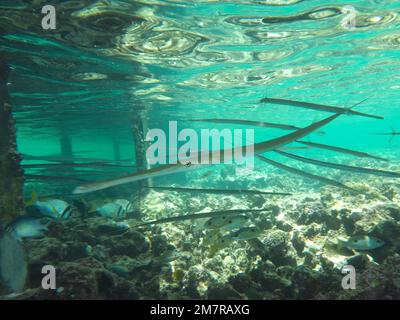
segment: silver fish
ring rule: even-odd
[[[293,154],[281,151],[274,151],[282,155],[293,159],[312,164],[336,169],[348,171],[360,173],[370,174],[372,175],[389,177],[396,178],[400,178],[400,173],[392,171],[381,170],[377,169],[361,167],[358,167],[329,162],[308,158]]]
[[[291,173],[305,177],[326,184],[349,190],[356,192],[358,192],[358,191],[339,182],[331,179],[313,174],[293,167],[289,166],[283,164],[270,159],[263,156],[258,155],[257,157],[261,160],[271,165]]]
[[[237,228],[244,225],[248,220],[248,217],[247,217],[243,215],[230,216],[224,215],[219,215],[220,216],[218,216],[208,219],[204,225],[205,228],[212,229],[216,229],[231,230]]]
[[[253,239],[259,237],[262,232],[262,230],[261,230],[256,227],[252,226],[253,227],[245,227],[239,230],[234,232],[230,235],[232,240],[248,240]]]
[[[344,244],[346,247],[355,250],[361,250],[359,251],[367,250],[371,250],[376,249],[381,247],[385,244],[384,241],[372,236],[362,235],[358,235],[360,236],[354,236],[347,240]]]
[[[44,232],[48,230],[47,226],[50,220],[45,218],[36,218],[28,215],[24,215],[16,218],[7,226],[6,230],[16,238],[18,239],[29,238],[40,238],[44,236]]]
[[[139,227],[164,223],[181,221],[201,219],[206,218],[210,218],[218,216],[226,215],[227,216],[231,216],[248,213],[261,212],[265,211],[267,209],[233,209],[231,210],[225,210],[209,212],[192,214],[183,215],[171,217],[163,218],[156,220],[140,223],[132,225],[132,227]]]
[[[229,154],[237,154],[237,152],[242,152],[239,154],[246,154],[246,148],[249,146],[244,146],[226,150],[204,151],[196,154],[192,157],[192,161],[190,159],[185,163],[180,163],[163,165],[155,168],[139,171],[133,174],[112,179],[104,180],[86,184],[76,187],[73,191],[74,194],[78,194],[91,192],[123,184],[150,178],[191,170],[200,167],[203,159],[208,159],[211,164],[213,159],[218,158],[223,160],[225,151]],[[283,136],[270,140],[254,144],[253,147],[255,154],[258,154],[273,150],[283,146],[303,137],[317,130],[323,126],[331,122],[350,109],[344,109],[338,113],[298,130]],[[198,164],[192,164],[192,162],[197,163]]]
[[[362,152],[349,149],[340,147],[323,144],[313,142],[305,141],[296,141],[296,142],[313,147],[330,150],[333,151],[341,153],[350,154],[359,157],[365,157],[375,159],[377,160],[388,161],[387,159],[369,154],[365,152]]]

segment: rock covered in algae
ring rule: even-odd
[[[0,231],[0,293],[19,293],[23,291],[27,278],[27,263],[24,249],[21,243],[10,234],[1,230]],[[1,290],[1,284],[4,284],[6,290]]]

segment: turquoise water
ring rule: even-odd
[[[177,121],[179,129],[191,128],[199,132],[204,128],[235,129],[250,128],[243,125],[203,123],[189,120],[207,118],[248,120],[280,123],[304,127],[331,115],[327,112],[260,102],[265,97],[308,102],[347,108],[367,98],[353,110],[383,116],[385,120],[343,115],[321,129],[325,134],[312,133],[303,139],[365,152],[387,158],[390,162],[371,161],[321,149],[294,150],[296,154],[327,161],[398,171],[400,138],[369,133],[390,133],[393,128],[400,133],[400,119],[398,109],[400,102],[400,2],[387,0],[331,1],[274,0],[200,1],[53,1],[56,11],[57,25],[55,30],[42,30],[40,10],[46,1],[0,1],[1,54],[12,68],[8,88],[16,121],[18,150],[23,156],[22,165],[38,165],[34,168],[25,167],[25,175],[37,175],[25,181],[25,199],[35,190],[41,196],[57,194],[73,202],[72,190],[81,184],[70,179],[80,179],[90,182],[122,176],[150,167],[144,161],[144,154],[137,151],[140,144],[145,150],[148,145],[143,139],[148,130],[158,128],[168,133],[168,121]],[[202,168],[191,173],[154,178],[151,184],[209,188],[253,188],[278,191],[319,192],[321,184],[281,171],[256,159],[253,185],[251,174],[229,176],[229,182],[220,178],[225,166]],[[365,175],[348,173],[305,164],[270,154],[273,159],[341,182],[364,183],[379,190],[377,183],[399,185],[392,179],[366,180]],[[48,157],[58,157],[70,162],[118,161],[126,167],[103,168],[48,167],[40,165],[53,163]],[[291,132],[277,129],[253,127],[256,142],[272,139]],[[354,29],[342,26],[346,15],[342,9],[349,4],[356,10]],[[119,189],[112,189],[82,196],[88,199],[120,196]],[[123,195],[140,189],[140,183],[125,184]],[[161,211],[164,204],[162,198],[149,201]],[[254,182],[262,175],[266,178],[264,185]],[[293,181],[293,185],[285,185],[279,177]],[[144,204],[143,212],[154,210]],[[193,203],[187,211],[196,212]],[[43,180],[37,176],[54,177]],[[149,220],[145,213],[140,219]],[[166,150],[173,155],[177,150]]]
[[[16,69],[12,76],[10,89],[18,123],[20,151],[24,153],[35,155],[58,153],[60,129],[66,131],[72,141],[74,152],[89,151],[94,156],[109,156],[113,138],[120,142],[123,155],[129,156],[133,144],[126,115],[141,109],[150,129],[163,127],[168,120],[178,120],[182,128],[194,126],[184,121],[193,117],[238,118],[291,123],[301,126],[322,117],[325,113],[283,106],[261,105],[258,99],[268,96],[332,105],[347,106],[369,97],[357,110],[386,116],[384,122],[357,117],[344,117],[326,128],[328,134],[320,140],[328,143],[337,142],[344,146],[381,151],[395,150],[396,142],[390,146],[383,137],[366,135],[369,131],[386,132],[397,125],[396,108],[398,101],[398,43],[397,4],[393,2],[356,1],[351,3],[360,13],[359,26],[351,32],[340,27],[341,15],[324,19],[266,24],[259,22],[265,16],[289,16],[319,8],[329,7],[340,8],[346,2],[315,1],[311,4],[303,1],[289,5],[268,5],[243,1],[238,3],[176,2],[162,1],[153,5],[140,4],[131,12],[122,10],[129,2],[111,2],[110,8],[104,8],[105,16],[110,15],[111,19],[131,19],[134,14],[148,20],[130,30],[128,25],[120,25],[118,31],[106,33],[107,19],[102,26],[102,16],[95,11],[96,5],[81,8],[85,3],[63,4],[69,8],[58,20],[62,41],[58,41],[58,31],[22,30],[7,25],[10,33],[2,36],[2,45],[13,58],[11,65]],[[275,130],[263,130],[256,135],[261,140],[280,131]],[[19,6],[10,4],[6,9],[17,14]],[[105,46],[96,45],[97,36],[106,42]],[[75,23],[83,26],[73,31],[67,29]],[[83,17],[63,21],[68,14]],[[85,38],[86,42],[80,43],[79,38]]]

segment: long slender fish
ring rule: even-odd
[[[306,102],[289,100],[285,99],[268,98],[264,98],[259,101],[274,104],[287,105],[304,108],[322,111],[337,113],[346,113],[350,114],[378,119],[384,119],[384,117],[375,115],[368,114],[352,110],[339,107],[325,105]],[[365,99],[357,104],[359,104],[365,101]]]
[[[74,162],[79,162],[84,161],[88,162],[105,163],[109,163],[116,164],[116,163],[123,164],[131,164],[133,161],[133,159],[119,160],[104,159],[92,158],[85,158],[77,157],[73,158],[57,156],[57,155],[51,156],[53,155],[45,156],[37,156],[25,154],[22,154],[23,161],[24,160],[39,160],[51,162],[69,163]]]
[[[400,135],[400,132],[397,132],[392,126],[391,128],[391,132],[385,132],[381,133],[383,132],[377,133],[370,133],[368,134],[377,135],[391,135],[393,136]]]
[[[360,173],[364,173],[373,175],[389,177],[396,178],[400,178],[400,173],[398,172],[375,169],[362,167],[358,167],[340,164],[322,161],[304,157],[290,153],[285,152],[276,150],[276,152],[284,156],[300,161],[313,164],[318,166],[322,166],[336,169],[354,172]]]
[[[265,122],[253,121],[249,120],[231,119],[193,119],[189,121],[198,122],[202,122],[219,123],[238,124],[254,126],[268,128],[275,128],[285,130],[298,130],[302,128],[296,126],[283,124]]]
[[[392,136],[400,135],[400,132],[392,132],[388,133],[370,133],[368,134],[375,135],[394,135]]]
[[[162,165],[158,167],[145,170],[142,170],[130,175],[104,180],[82,185],[77,187],[73,191],[74,194],[78,194],[96,191],[115,186],[145,179],[155,177],[186,171],[197,168],[203,164],[206,159],[208,164],[211,164],[213,159],[223,159],[225,153],[229,155],[240,153],[245,156],[250,156],[246,154],[245,155],[247,146],[240,146],[232,149],[208,151],[203,151],[194,155],[184,163],[179,162],[177,163]],[[342,110],[341,112],[314,123],[306,127],[277,138],[254,144],[253,146],[255,154],[263,153],[280,147],[303,137],[329,123],[344,113]],[[223,160],[219,163],[223,163]]]
[[[377,133],[370,133],[368,134],[375,135],[380,135],[391,136],[390,140],[389,141],[390,144],[394,138],[399,135],[400,135],[400,132],[395,131],[395,130],[392,126],[391,128],[391,132]]]
[[[271,195],[278,195],[287,196],[292,195],[291,193],[275,192],[270,192],[255,190],[247,190],[241,189],[237,190],[211,189],[189,188],[178,187],[174,187],[152,186],[146,186],[147,188],[163,190],[171,191],[188,192],[201,193],[222,194],[250,194]]]
[[[323,144],[311,142],[303,141],[299,141],[299,140],[295,142],[309,146],[318,148],[325,149],[337,152],[342,153],[353,155],[359,157],[365,157],[374,159],[379,160],[388,161],[387,159],[369,154],[365,152],[362,152],[344,148],[340,147]]]
[[[220,215],[241,215],[239,214],[258,212],[266,211],[266,209],[235,209],[231,210],[226,210],[210,212],[193,214],[183,215],[165,218],[160,219],[132,225],[131,227],[139,227],[158,224],[188,220],[207,218],[214,217]]]
[[[117,165],[102,163],[94,162],[92,163],[55,163],[35,164],[26,164],[20,165],[24,168],[41,168],[62,167],[87,167],[92,168],[90,167],[97,168],[108,168],[106,167],[113,168],[135,168],[135,166],[130,165],[132,166],[125,165],[127,166],[121,165]]]
[[[288,146],[290,147],[283,147],[276,149],[279,150],[300,150],[311,149],[311,147],[294,146],[293,146]]]
[[[390,132],[386,133],[369,133],[367,134],[376,135],[400,135],[400,132]]]
[[[335,186],[341,188],[353,191],[358,192],[358,191],[341,183],[337,181],[333,180],[313,174],[307,172],[296,168],[285,165],[265,157],[266,156],[257,155],[258,158],[263,161],[270,164],[271,165],[291,173],[305,177],[326,184]]]
[[[275,128],[285,130],[292,130],[290,131],[302,129],[301,128],[296,126],[283,124],[264,122],[247,120],[235,119],[193,119],[190,121],[201,122],[222,123],[234,124],[238,124],[252,126],[267,128]],[[325,134],[325,132],[319,130],[318,134]]]
[[[27,174],[23,177],[27,180],[36,180],[51,181],[53,180],[57,182],[64,181],[69,181],[77,183],[83,183],[87,180],[78,178],[70,177],[53,176],[45,175]]]

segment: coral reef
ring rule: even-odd
[[[391,191],[387,198],[379,188],[388,188],[387,184],[381,187],[374,180],[375,189],[369,188],[365,194],[356,195],[326,186],[318,192],[308,188],[288,197],[263,197],[256,195],[237,197],[230,195],[179,194],[174,192],[150,191],[143,200],[143,209],[140,216],[150,220],[193,212],[245,207],[266,209],[261,213],[251,213],[248,225],[255,225],[265,231],[258,238],[245,241],[235,241],[226,246],[213,251],[212,245],[204,240],[207,234],[203,221],[191,221],[161,224],[139,229],[125,227],[133,220],[116,222],[100,216],[80,217],[76,214],[68,221],[52,224],[45,238],[37,240],[23,240],[29,256],[29,288],[40,288],[41,275],[40,270],[44,264],[54,264],[57,270],[57,290],[37,290],[28,297],[34,299],[339,299],[400,298],[398,273],[400,225],[399,188],[395,183],[390,184]],[[344,239],[360,234],[376,237],[384,241],[385,245],[374,250],[356,251],[337,245]],[[344,290],[341,285],[342,277],[342,266],[352,264],[357,272],[357,290]],[[244,182],[257,189],[264,182],[253,177]]]

